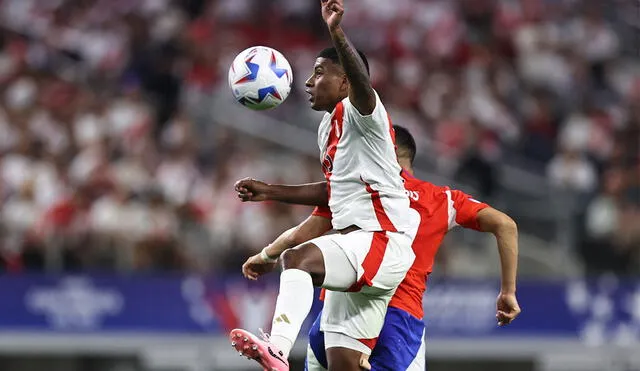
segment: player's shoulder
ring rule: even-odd
[[[422,191],[426,193],[441,193],[449,189],[446,187],[438,186],[434,184],[429,182],[415,177],[406,171],[402,171],[401,175],[404,180],[406,188],[410,188]]]
[[[425,203],[436,204],[443,202],[448,199],[447,195],[447,191],[451,191],[449,187],[436,185],[428,181],[420,180],[419,185],[421,192],[427,196],[423,199]]]

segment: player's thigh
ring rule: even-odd
[[[367,354],[368,348],[357,350],[353,348],[362,347],[362,344],[358,345],[358,340],[349,337],[343,334],[329,332],[325,332],[325,342],[327,347],[326,352],[329,371],[361,371],[360,365],[360,361],[364,354]]]
[[[378,292],[384,294],[390,290],[394,290],[404,278],[415,258],[411,245],[413,240],[409,234],[394,232],[375,232],[359,230],[344,235],[338,234],[324,236],[308,241],[319,247],[325,262],[325,280],[323,287],[339,291],[359,291],[365,288],[370,289],[369,294],[374,295]],[[349,280],[353,280],[352,285],[348,285]],[[348,277],[345,272],[349,273]]]
[[[324,279],[320,286],[329,290],[345,291],[354,285],[357,279],[357,269],[358,259],[354,252],[351,248],[356,242],[348,235],[333,234],[333,235],[322,236],[308,242],[317,246],[324,262]]]
[[[424,348],[423,344],[424,332],[424,324],[422,320],[414,317],[405,311],[395,308],[388,308],[385,322],[375,347],[369,359],[374,370],[400,371],[411,370],[417,370],[420,364],[424,365]]]
[[[370,289],[380,290],[384,292],[395,289],[404,279],[415,259],[415,255],[412,248],[412,244],[413,240],[409,234],[396,232],[375,232],[370,255],[366,257],[368,264],[362,264],[362,276],[361,280],[368,283],[362,287],[367,289],[367,285]],[[371,264],[374,255],[380,255],[383,257],[375,264]],[[376,247],[381,245],[384,244],[384,248]],[[377,252],[382,249],[382,253]]]

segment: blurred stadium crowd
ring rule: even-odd
[[[317,51],[329,44],[315,1],[265,0],[0,0],[0,172],[2,269],[10,271],[56,269],[236,271],[242,261],[305,216],[309,209],[275,204],[243,205],[236,199],[232,183],[243,175],[275,182],[303,182],[320,180],[318,159],[296,155],[283,147],[234,131],[231,125],[217,125],[210,101],[218,94],[227,94],[226,72],[236,53],[252,45],[267,45],[282,51],[294,67],[297,88],[302,86]],[[347,5],[346,28],[354,43],[369,54],[374,83],[396,123],[407,127],[416,135],[421,152],[429,152],[438,173],[452,179],[477,183],[479,196],[496,199],[496,165],[507,158],[522,157],[527,171],[542,173],[557,190],[586,196],[575,247],[592,271],[634,272],[640,265],[640,6],[637,1],[521,0],[351,0]],[[313,129],[319,117],[308,109],[302,89],[297,89],[285,104],[270,115]]]

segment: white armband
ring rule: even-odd
[[[277,262],[278,258],[279,257],[274,258],[270,257],[266,252],[266,250],[270,245],[261,250],[260,255],[260,256],[265,262],[269,263],[273,263]]]

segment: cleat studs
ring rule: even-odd
[[[244,337],[243,340],[245,342],[247,342],[249,339],[246,337]]]
[[[237,342],[233,341],[231,343],[232,347],[235,347],[236,343]]]
[[[253,345],[252,348],[254,351],[258,349],[257,345]]]

